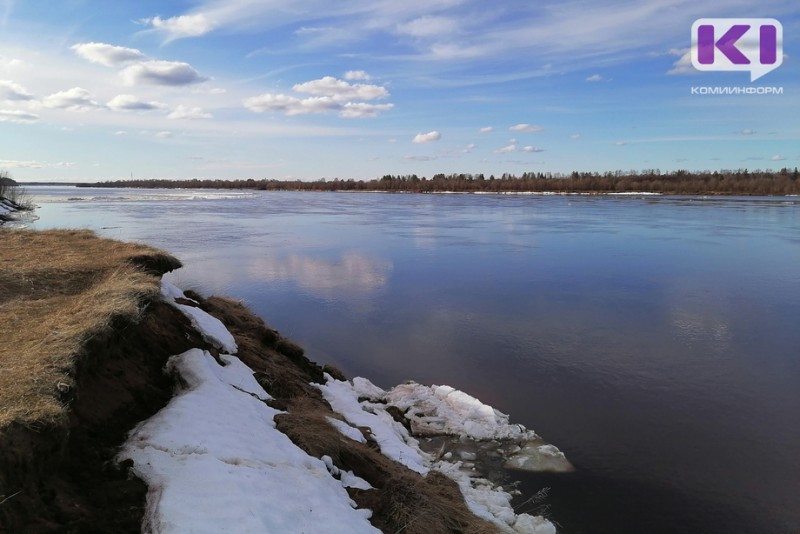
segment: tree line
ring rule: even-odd
[[[436,174],[429,178],[416,175],[385,175],[374,180],[322,179],[310,182],[297,180],[290,181],[271,179],[254,180],[195,179],[183,180],[142,179],[77,184],[80,187],[184,188],[242,189],[276,191],[380,191],[426,193],[449,192],[483,193],[534,192],[603,194],[608,193],[639,192],[684,195],[800,195],[800,183],[798,169],[785,168],[778,171],[751,171],[747,169],[693,172],[680,170],[663,173],[659,170],[598,172],[574,172],[568,175],[553,173],[527,172],[518,176],[506,173],[499,176],[479,174]]]

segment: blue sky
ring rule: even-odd
[[[371,1],[171,0],[129,2],[88,0],[0,0],[0,167],[19,180],[100,180],[129,178],[187,178],[368,179],[388,174],[567,172],[643,169],[771,169],[800,166],[800,78],[797,65],[800,7],[795,0],[741,1],[737,0],[579,1],[375,0]],[[779,68],[752,83],[746,72],[697,72],[689,62],[692,22],[701,17],[773,17],[784,27],[784,62]],[[691,95],[692,86],[783,87],[783,95]]]

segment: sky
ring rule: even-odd
[[[0,168],[19,181],[97,181],[133,178],[296,179],[372,179],[387,174],[502,173],[635,170],[774,169],[800,166],[800,45],[800,6],[797,1],[685,0],[560,0],[487,2],[478,0],[169,0],[128,2],[104,0],[0,0]],[[776,18],[783,26],[783,63],[752,83],[748,72],[698,71],[691,65],[692,25],[697,18]],[[692,87],[781,87],[783,94],[692,94]]]

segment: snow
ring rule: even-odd
[[[169,302],[174,302],[178,298],[186,298],[182,290],[174,285],[162,279],[161,284],[161,294],[164,299]]]
[[[363,490],[374,489],[367,481],[357,476],[351,471],[342,471],[334,464],[332,458],[324,454],[321,459],[325,464],[331,474],[339,478],[343,486],[346,487],[361,489]]]
[[[168,282],[162,280],[161,293],[165,300],[177,308],[189,318],[194,328],[200,332],[204,339],[221,350],[227,353],[235,354],[238,350],[236,343],[232,335],[226,328],[221,321],[199,308],[192,306],[176,303],[175,298],[185,298],[183,292],[178,288]]]
[[[321,524],[329,533],[378,532],[368,521],[371,511],[356,509],[340,481],[332,476],[324,461],[309,456],[275,428],[273,417],[280,412],[262,402],[270,396],[254,381],[250,369],[233,356],[222,356],[227,366],[221,367],[207,351],[192,349],[169,360],[168,369],[180,374],[186,386],[164,409],[134,429],[118,458],[134,460],[133,471],[148,484],[147,507],[143,531],[158,533],[212,533],[230,531],[241,533],[279,532],[283,533],[318,532]],[[347,475],[345,483],[366,484]]]
[[[511,504],[512,495],[482,478],[464,462],[443,460],[437,461],[420,449],[418,441],[385,410],[391,405],[412,414],[412,431],[417,435],[438,435],[448,433],[463,439],[479,439],[499,444],[498,440],[513,440],[514,458],[521,454],[520,464],[535,462],[528,456],[546,454],[548,458],[563,458],[563,454],[551,445],[544,444],[536,434],[520,425],[509,425],[508,416],[467,394],[448,386],[424,386],[412,382],[400,385],[387,392],[364,378],[354,378],[352,382],[338,381],[326,374],[327,384],[318,387],[332,408],[353,425],[368,428],[384,455],[424,475],[431,470],[438,470],[458,483],[467,505],[474,514],[495,524],[502,532],[525,534],[556,534],[554,524],[541,517],[515,513]],[[355,429],[342,427],[341,421],[334,424],[343,434],[347,435]],[[458,454],[463,459],[475,459],[474,453],[462,451]],[[533,454],[525,448],[532,447],[531,443],[538,443]],[[445,459],[453,458],[453,454],[444,454]],[[524,443],[525,447],[517,446],[517,442]]]
[[[341,415],[352,425],[369,428],[382,453],[386,456],[421,474],[429,472],[427,465],[429,459],[428,455],[421,451],[418,443],[401,424],[397,422],[380,406],[369,403],[360,404],[358,400],[359,396],[351,383],[337,380],[326,374],[327,383],[323,385],[316,385],[333,410]]]
[[[360,443],[366,443],[366,439],[363,435],[360,430],[351,426],[345,422],[331,417],[327,417],[328,422],[334,426],[342,435]]]

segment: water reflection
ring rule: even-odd
[[[382,288],[387,284],[393,265],[390,261],[373,257],[354,251],[347,251],[335,260],[298,255],[279,258],[247,258],[247,273],[251,278],[263,281],[291,281],[307,293],[320,298],[336,300],[344,300],[351,296],[362,296],[370,294]]]

